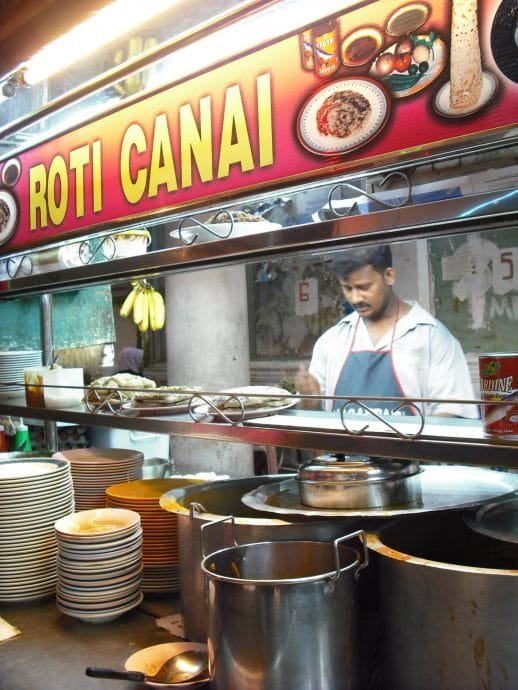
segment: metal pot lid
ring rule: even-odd
[[[300,466],[298,473],[298,481],[304,481],[334,483],[345,483],[350,484],[362,482],[378,482],[403,478],[414,475],[420,471],[419,462],[414,460],[400,460],[389,458],[372,457],[357,455],[351,456],[340,454],[327,454],[318,457]]]
[[[283,515],[321,516],[330,517],[388,517],[478,506],[488,501],[518,491],[518,474],[477,467],[450,465],[425,465],[419,476],[421,487],[421,500],[415,503],[377,508],[333,509],[314,508],[301,504],[297,479],[290,479],[261,486],[243,495],[241,499],[244,504],[253,509]]]
[[[465,522],[467,526],[476,531],[487,536],[504,541],[518,543],[518,496],[514,493],[513,496],[488,503],[479,508],[473,516],[465,518]]]

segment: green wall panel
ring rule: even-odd
[[[61,349],[83,347],[115,341],[115,333],[111,290],[110,286],[97,286],[53,295],[53,318],[54,348]],[[0,303],[0,350],[34,349],[41,349],[41,328],[40,299],[35,297],[4,301]]]

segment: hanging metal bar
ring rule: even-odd
[[[332,187],[328,196],[328,204],[332,214],[336,217],[344,217],[352,215],[354,211],[358,210],[358,204],[356,200],[343,212],[339,212],[334,205],[335,201],[333,198],[335,191],[340,190],[344,188],[366,197],[386,208],[398,208],[407,205],[411,199],[412,185],[410,178],[407,174],[399,171],[394,171],[387,174],[379,183],[379,187],[382,188],[390,181],[397,179],[402,180],[405,184],[405,189],[403,198],[396,203],[389,202],[379,197],[375,194],[364,190],[349,182],[341,182]]]
[[[53,305],[52,294],[45,293],[40,296],[41,334],[43,357],[43,364],[50,367],[54,362],[53,318]],[[46,446],[49,451],[54,452],[58,451],[58,442],[57,425],[56,421],[44,420],[44,427]]]

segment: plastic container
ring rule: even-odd
[[[162,458],[169,459],[170,454],[169,447],[169,435],[151,433],[133,430],[117,429],[113,429],[98,427],[89,427],[88,432],[89,440],[89,444],[94,447],[124,448],[137,450],[143,453],[145,458]]]
[[[67,368],[55,367],[43,372],[42,376],[43,380],[44,406],[47,408],[58,408],[75,407],[81,404],[84,393],[84,377],[83,368]]]
[[[37,366],[24,369],[24,377],[26,404],[30,407],[45,407],[43,383],[43,379],[44,373],[50,370],[50,366]]]

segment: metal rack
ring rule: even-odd
[[[126,282],[137,278],[156,277],[178,272],[298,254],[329,251],[346,245],[433,237],[471,232],[483,229],[514,227],[518,220],[518,194],[508,192],[492,191],[437,202],[389,206],[378,212],[354,215],[341,215],[331,220],[289,227],[259,234],[217,239],[217,253],[214,242],[188,244],[149,252],[140,256],[84,265],[30,276],[22,276],[0,283],[0,300],[72,289],[96,284]],[[463,428],[452,436],[421,433],[408,437],[388,428],[378,432],[351,433],[346,424],[337,429],[327,429],[306,420],[298,427],[292,418],[290,426],[237,424],[195,421],[188,415],[169,417],[127,417],[115,414],[98,414],[77,409],[57,410],[26,407],[23,400],[0,403],[0,413],[50,421],[63,421],[77,424],[140,430],[166,434],[281,447],[343,452],[513,468],[518,467],[518,441],[495,441],[487,439],[479,432]],[[412,186],[402,165],[401,172],[391,171],[404,180],[409,196]],[[331,208],[335,189],[349,181],[346,177],[333,186],[329,196]]]

